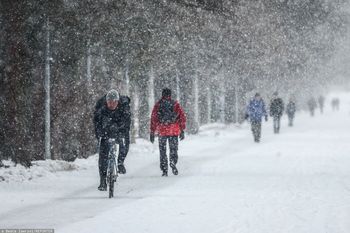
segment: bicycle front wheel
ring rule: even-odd
[[[114,182],[113,173],[110,173],[109,176],[110,177],[109,182],[109,198],[112,198],[114,195]]]

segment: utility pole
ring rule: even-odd
[[[176,97],[178,102],[180,103],[180,82],[178,70],[176,67]]]
[[[125,75],[126,91],[126,95],[129,96],[130,96],[130,84],[129,69],[129,60],[127,57],[125,67]]]
[[[198,130],[200,125],[199,106],[199,84],[198,60],[199,58],[198,47],[195,45],[196,56],[194,57],[195,61],[193,62],[195,62],[194,69],[195,67],[194,74],[193,90],[194,92],[194,119],[195,123],[196,131]]]
[[[238,109],[239,111],[238,102],[239,104],[238,99],[238,83],[237,81],[238,77],[235,77],[235,84],[234,88],[235,94],[235,122],[237,125],[238,121]]]
[[[51,59],[50,54],[50,35],[49,20],[47,17],[46,29],[47,33],[46,34],[46,44],[45,65],[45,80],[44,84],[45,94],[45,159],[51,159],[51,152],[50,133],[51,135],[50,128],[50,63]]]
[[[87,66],[87,79],[89,91],[90,92],[92,84],[91,66],[91,52],[90,39],[88,39],[87,46],[88,47],[87,52],[87,62],[86,60],[87,64],[86,64]]]
[[[194,81],[194,100],[195,104],[194,108],[194,112],[196,127],[199,127],[200,122],[199,109],[199,84],[197,66],[197,57],[195,62],[196,66]]]
[[[212,99],[211,88],[209,87],[207,87],[207,124],[211,123],[212,105]]]
[[[221,90],[220,99],[220,121],[223,123],[225,123],[225,110],[226,112],[225,106],[225,102],[226,90],[225,81],[222,74],[219,76],[221,76],[220,78],[221,82],[220,87],[221,85],[220,90]]]
[[[151,67],[149,79],[149,96],[148,100],[149,108],[149,114],[151,115],[153,108],[154,104],[155,104],[154,87],[154,78],[155,80],[153,66],[152,64]]]

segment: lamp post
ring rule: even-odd
[[[49,23],[49,19],[47,19],[46,28],[47,33],[46,36],[46,44],[45,65],[45,79],[44,83],[45,95],[45,159],[51,159],[51,152],[50,133],[51,135],[50,128],[50,63],[52,59],[51,60],[50,53],[50,34]]]

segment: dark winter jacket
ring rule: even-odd
[[[168,98],[168,100],[172,101],[170,97],[163,97],[161,100],[156,103],[152,111],[151,120],[151,124],[150,128],[151,134],[155,134],[156,133],[160,136],[179,136],[181,132],[181,131],[185,130],[186,126],[186,117],[184,112],[180,105],[177,101],[173,101],[174,105],[173,106],[173,110],[176,115],[176,120],[172,123],[161,123],[160,118],[159,120],[158,114],[160,110],[161,101]]]
[[[291,101],[287,104],[286,113],[290,116],[294,116],[294,115],[296,111],[296,106],[295,102]]]
[[[282,99],[280,98],[275,98],[271,101],[270,106],[270,116],[279,117],[281,117],[284,111],[284,104]]]
[[[267,114],[264,101],[262,99],[258,100],[256,99],[252,99],[247,107],[247,110],[246,114],[250,119],[252,121],[257,122],[261,122],[263,116],[267,117]]]
[[[95,107],[94,118],[95,133],[97,138],[105,138],[124,137],[129,134],[131,122],[130,102],[130,98],[126,96],[120,96],[119,102],[117,108],[113,110],[108,109],[106,101],[106,96],[104,96],[98,100]]]

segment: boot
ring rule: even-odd
[[[163,170],[162,176],[167,177],[165,176],[169,176],[168,175],[167,171]]]
[[[100,184],[98,188],[99,191],[106,191],[107,189],[106,176],[100,176]]]
[[[172,168],[172,172],[174,175],[178,175],[178,171],[175,165],[176,164],[170,163],[170,167]]]
[[[122,164],[118,164],[118,173],[121,174],[125,174],[126,172],[125,166]]]

